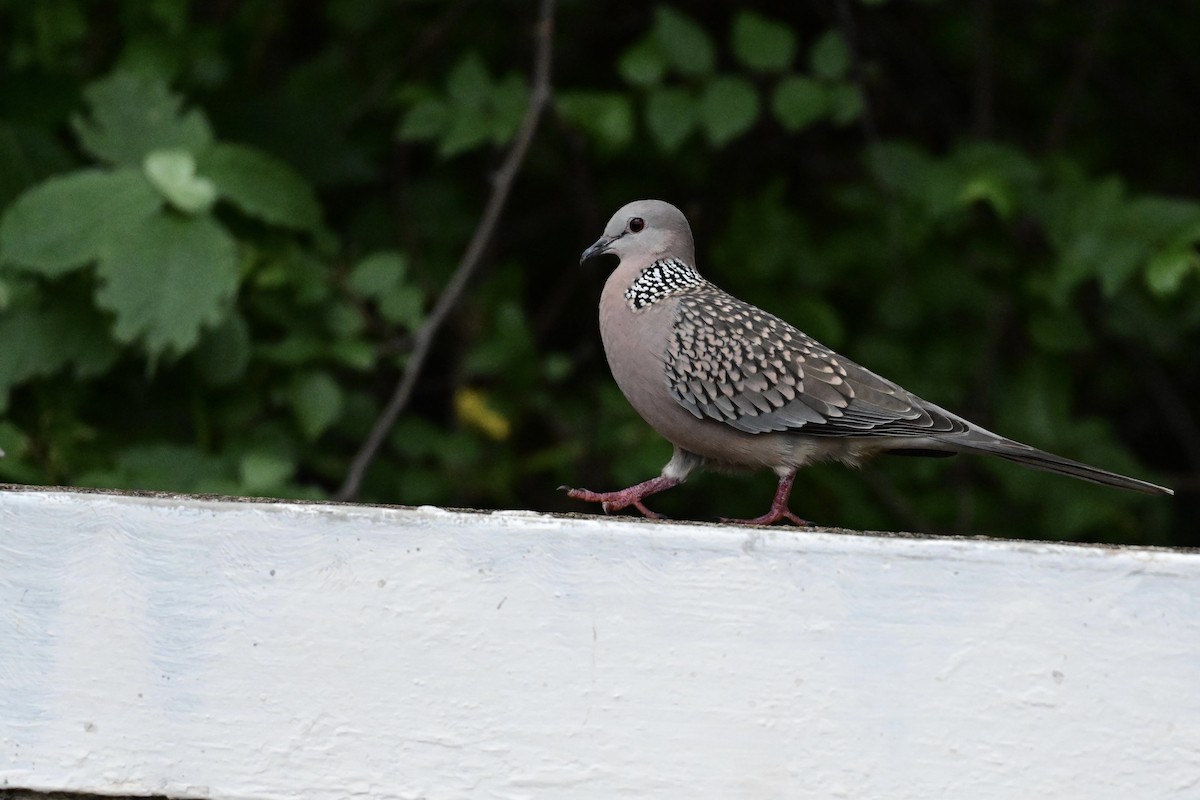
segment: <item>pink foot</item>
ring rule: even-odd
[[[729,523],[762,526],[767,526],[785,520],[801,527],[811,526],[812,523],[799,517],[789,510],[788,502],[795,476],[794,471],[780,478],[776,494],[772,502],[770,509],[766,514],[750,519],[740,519],[722,518],[722,522]]]
[[[585,489],[575,489],[567,487],[559,487],[566,490],[569,497],[589,502],[599,502],[606,514],[632,506],[637,509],[646,517],[652,519],[664,519],[661,515],[647,508],[641,500],[648,496],[679,484],[678,480],[661,476],[622,490],[610,492],[595,492]]]
[[[759,526],[768,526],[784,520],[801,527],[808,527],[814,524],[799,517],[786,508],[779,509],[773,508],[765,514],[755,518],[746,519],[730,518],[720,518],[723,523]]]

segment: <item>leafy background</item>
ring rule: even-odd
[[[859,527],[1198,546],[1200,258],[1198,5],[1192,3],[904,2],[636,4],[562,0],[555,11],[553,93],[478,274],[441,329],[409,403],[364,478],[361,501],[588,511],[554,490],[560,483],[612,489],[655,475],[671,451],[624,403],[605,366],[593,313],[604,270],[575,263],[615,208],[638,196],[671,199],[691,216],[708,277],[922,395],[1006,434],[1068,456],[1174,485],[1176,499],[1140,497],[981,459],[881,459],[857,473],[826,465],[803,472],[792,507],[822,523]],[[72,0],[0,0],[0,445],[0,481],[314,498],[333,496],[402,372],[420,327],[455,271],[530,98],[535,2]],[[759,476],[702,476],[653,503],[666,514],[700,519],[761,513],[775,481]]]

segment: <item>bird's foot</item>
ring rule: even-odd
[[[801,527],[809,527],[812,523],[799,517],[789,510],[788,503],[795,476],[795,469],[781,475],[778,487],[770,508],[766,514],[750,519],[740,519],[722,518],[722,522],[727,523],[760,526],[769,526],[781,521],[787,521]]]
[[[781,521],[787,521],[799,527],[811,527],[813,523],[801,518],[786,508],[773,508],[767,513],[758,517],[748,519],[728,518],[721,518],[721,522],[731,524],[737,524],[755,526],[769,526]]]
[[[637,509],[646,517],[652,519],[663,519],[664,517],[645,506],[642,500],[646,493],[638,493],[639,485],[622,490],[610,492],[595,492],[590,490],[565,487],[559,487],[567,490],[568,497],[589,502],[599,502],[606,515],[624,509],[631,506]]]
[[[781,499],[778,494],[770,507],[770,511],[761,516],[750,519],[732,519],[728,517],[721,517],[721,522],[730,523],[736,525],[773,525],[777,522],[787,521],[802,528],[808,528],[812,523],[805,519],[799,519],[787,506],[787,493]]]
[[[677,485],[680,481],[661,476],[621,490],[609,492],[595,492],[590,490],[565,487],[558,487],[566,490],[569,497],[588,502],[599,502],[606,514],[621,510],[633,506],[646,517],[652,519],[664,519],[664,517],[646,507],[642,501],[647,496]]]

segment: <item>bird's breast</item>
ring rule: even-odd
[[[663,298],[653,303],[636,307],[628,301],[627,295],[637,278],[637,273],[619,268],[608,278],[601,297],[599,320],[602,339],[607,359],[616,381],[630,402],[641,412],[639,405],[646,402],[649,395],[663,395],[674,402],[668,395],[663,359],[674,322],[678,301],[673,298]]]

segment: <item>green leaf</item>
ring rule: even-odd
[[[895,141],[881,143],[871,148],[868,156],[870,165],[878,181],[898,196],[908,199],[921,209],[920,220],[941,219],[961,211],[963,200],[963,184],[961,176],[953,165],[944,160],[933,158],[914,145]]]
[[[899,192],[918,183],[921,177],[933,168],[932,160],[926,152],[916,145],[901,141],[885,141],[871,148],[867,153],[868,164],[876,180],[893,192]]]
[[[1170,241],[1192,223],[1189,206],[1151,198],[1128,199],[1122,182],[1114,177],[1097,181],[1062,185],[1043,202],[1042,212],[1048,238],[1056,250],[1057,262],[1049,284],[1048,295],[1055,303],[1063,303],[1072,289],[1086,280],[1097,279],[1106,297],[1111,297],[1159,251],[1164,241]]]
[[[446,83],[447,92],[452,104],[460,106],[482,106],[487,102],[492,86],[491,79],[482,57],[475,51],[465,55],[455,66],[448,75]]]
[[[337,340],[348,340],[353,339],[363,332],[366,322],[362,313],[356,305],[348,301],[343,300],[330,303],[323,309],[324,329]]]
[[[389,294],[402,282],[407,269],[407,260],[402,253],[395,251],[380,251],[364,257],[351,271],[346,282],[351,291],[360,296],[372,299],[379,299]]]
[[[1147,254],[1147,248],[1141,243],[1129,241],[1117,243],[1108,252],[1102,253],[1092,250],[1093,265],[1098,269],[1098,277],[1101,289],[1106,297],[1114,297],[1130,278],[1134,277],[1139,266],[1143,264]],[[1104,247],[1105,243],[1098,239],[1093,239],[1085,242],[1084,250],[1095,248]]]
[[[326,350],[326,342],[309,333],[294,333],[280,341],[256,343],[253,346],[253,354],[255,359],[287,367],[298,367],[322,358]]]
[[[568,356],[561,353],[550,353],[545,355],[542,364],[542,373],[546,381],[553,383],[560,383],[570,376],[575,370],[574,361]]]
[[[212,134],[205,116],[198,110],[183,112],[181,99],[170,92],[165,81],[159,78],[132,72],[118,72],[91,84],[83,92],[92,112],[90,118],[74,117],[72,123],[82,147],[97,159],[113,164],[141,167],[145,156],[155,150],[181,149],[195,153],[212,143]]]
[[[631,102],[627,94],[616,92],[565,91],[556,95],[555,100],[560,114],[586,132],[601,145],[611,150],[619,150],[629,145],[634,135],[634,115]]]
[[[279,272],[267,282],[275,281],[276,285],[288,285],[297,304],[301,306],[316,306],[324,304],[332,293],[332,275],[329,263],[320,257],[316,251],[293,241],[285,247],[279,260],[273,265],[273,269]]]
[[[647,126],[662,150],[668,153],[674,152],[691,133],[695,129],[698,119],[698,109],[696,100],[688,90],[674,87],[661,87],[653,90],[647,95],[645,112]]]
[[[78,485],[101,485],[105,487],[165,491],[201,492],[228,489],[228,483],[233,477],[229,462],[224,458],[206,453],[195,447],[163,442],[132,445],[119,453],[115,468],[110,471],[81,476]]]
[[[1200,255],[1192,247],[1164,250],[1151,258],[1146,270],[1145,279],[1148,287],[1157,295],[1161,297],[1173,295],[1179,291],[1183,281],[1189,272],[1200,274]]]
[[[369,256],[355,266],[348,279],[348,287],[358,295],[378,301],[380,314],[388,321],[414,330],[423,320],[424,306],[424,296],[418,288],[404,283],[407,262],[403,254],[393,251],[382,251]]]
[[[380,312],[385,319],[391,323],[401,325],[410,330],[414,330],[420,326],[424,320],[425,296],[417,287],[409,285],[397,287],[382,298],[380,304]]]
[[[470,52],[460,59],[447,77],[445,98],[433,98],[416,86],[402,91],[400,100],[413,105],[396,132],[400,140],[437,140],[439,154],[445,159],[488,143],[505,145],[515,136],[529,101],[529,90],[523,77],[514,73],[494,82],[478,52]]]
[[[689,17],[672,8],[660,6],[656,11],[655,32],[664,55],[669,64],[681,75],[690,77],[710,74],[714,70],[716,58],[713,43],[703,28]]]
[[[488,141],[503,145],[516,133],[528,99],[528,91],[523,80],[514,74],[494,84],[479,53],[468,53],[452,70],[447,80],[447,92],[449,100],[449,120],[439,145],[439,154],[446,158],[475,148]]]
[[[500,146],[507,144],[517,133],[529,100],[529,91],[523,78],[516,74],[511,74],[496,83],[490,93],[487,107],[490,113],[490,136],[493,144]]]
[[[34,304],[14,306],[0,314],[0,361],[0,400],[9,389],[33,378],[53,375],[68,366],[74,366],[76,374],[82,377],[98,374],[108,369],[119,354],[106,329],[106,320],[91,307],[75,301],[59,298],[54,305],[44,307]]]
[[[850,63],[850,53],[845,41],[841,34],[835,29],[830,29],[823,34],[813,46],[810,55],[810,62],[813,73],[818,77],[828,81],[838,81],[846,76]]]
[[[963,205],[986,202],[1002,219],[1008,219],[1017,213],[1020,200],[1031,192],[1039,176],[1039,170],[1028,157],[1012,146],[988,142],[973,142],[959,147],[951,154],[948,175],[960,183],[959,202]]]
[[[860,118],[865,108],[865,102],[859,88],[852,84],[840,84],[830,87],[829,94],[830,119],[837,125],[846,125]]]
[[[173,42],[168,42],[161,32],[150,35],[144,32],[130,31],[119,55],[112,65],[112,72],[135,73],[155,77],[168,78],[187,72],[186,64],[191,61],[190,54]]]
[[[182,218],[161,212],[147,219],[118,240],[109,243],[100,260],[98,272],[103,282],[96,295],[98,304],[116,314],[114,334],[122,342],[142,341],[147,352],[153,355],[170,352],[186,353],[197,342],[202,325],[216,323],[224,315],[224,306],[237,290],[238,278],[235,246],[231,237],[209,217]]]
[[[1009,186],[1002,181],[990,175],[978,175],[967,182],[962,188],[960,195],[960,202],[964,205],[971,205],[978,202],[988,204],[1001,219],[1008,219],[1013,211],[1014,201]]]
[[[284,487],[295,473],[297,466],[294,458],[277,452],[262,450],[254,450],[243,455],[239,460],[238,469],[240,480],[245,490],[251,492],[268,492]]]
[[[379,356],[375,346],[368,342],[360,340],[344,340],[330,343],[326,349],[324,354],[337,363],[356,370],[363,371],[373,368]]]
[[[321,210],[311,184],[289,165],[258,149],[237,144],[218,144],[198,154],[197,161],[201,174],[212,180],[221,196],[245,213],[268,223],[294,229],[314,231],[321,226]]]
[[[107,242],[123,239],[128,231],[155,213],[161,207],[161,199],[139,170],[121,169],[112,172],[94,169],[75,172],[45,181],[22,194],[8,209],[0,221],[0,261],[19,265],[52,277],[63,274],[96,259]]]
[[[297,421],[305,437],[310,440],[315,440],[331,426],[341,414],[343,407],[343,395],[341,389],[328,373],[320,371],[312,371],[297,375],[291,384],[288,394],[291,405]]]
[[[1121,225],[1135,232],[1146,241],[1165,242],[1183,236],[1189,243],[1200,239],[1200,203],[1190,200],[1153,196],[1142,196],[1130,200],[1121,216]]]
[[[476,148],[488,141],[491,137],[491,125],[486,111],[480,106],[460,106],[456,105],[451,108],[450,119],[445,133],[440,141],[438,151],[440,156],[447,158]]]
[[[752,127],[759,114],[759,102],[756,90],[747,80],[734,77],[717,77],[709,83],[701,96],[699,108],[700,119],[712,144],[720,146],[743,134]]]
[[[251,338],[249,328],[243,316],[235,310],[216,327],[204,333],[196,349],[197,368],[200,375],[209,386],[226,386],[240,379],[245,373],[251,359]]]
[[[413,105],[407,112],[397,130],[397,138],[402,141],[430,140],[437,139],[447,127],[450,119],[450,112],[448,104],[437,98],[425,98]]]
[[[216,201],[217,191],[212,181],[196,175],[196,161],[190,152],[179,150],[153,151],[145,157],[143,169],[148,179],[176,209],[189,214],[207,212]]]
[[[816,81],[806,77],[791,75],[782,79],[775,88],[772,99],[772,109],[776,118],[785,129],[793,133],[797,132],[819,120],[828,112],[828,95],[823,85]]]
[[[735,18],[732,31],[732,45],[734,54],[742,64],[753,70],[761,72],[779,72],[788,68],[795,56],[797,47],[796,37],[788,26],[768,19],[752,11],[742,11]]]
[[[663,79],[666,69],[666,58],[657,36],[648,36],[624,51],[617,61],[618,72],[626,82],[632,85],[645,88],[659,84]]]

